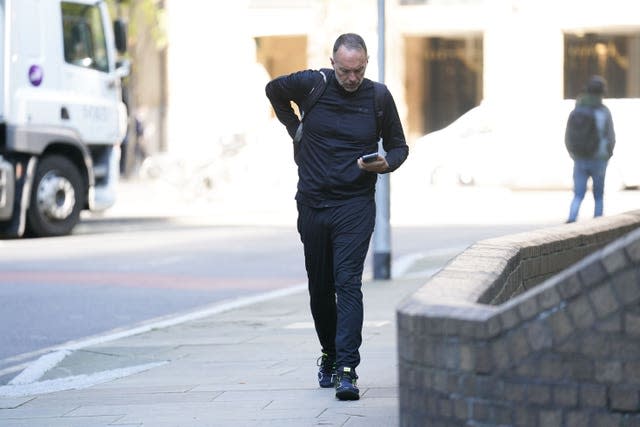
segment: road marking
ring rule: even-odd
[[[43,354],[36,361],[6,368],[0,372],[7,373],[15,372],[26,366],[24,377],[21,373],[13,379],[5,386],[0,386],[0,396],[20,396],[50,392],[64,384],[64,379],[42,381],[47,384],[41,388],[36,381],[73,351],[144,333],[156,329],[160,329],[203,318],[235,309],[244,307],[265,301],[299,293],[307,289],[307,283],[297,285],[252,296],[234,299],[219,303],[182,315],[153,320],[140,326],[128,329],[87,338],[77,341],[72,341],[56,346],[22,355],[13,356],[0,362],[0,366],[6,362],[23,360]],[[102,381],[102,376],[94,377],[95,374],[72,380],[85,387],[89,387],[92,380]],[[74,385],[68,388],[78,388]],[[29,394],[14,394],[16,393],[31,393]]]
[[[308,288],[306,283],[303,284],[259,294],[258,295],[241,298],[221,303],[185,314],[160,320],[134,328],[100,336],[98,336],[60,346],[61,349],[68,349],[75,350],[101,344],[115,340],[141,334],[156,329],[161,329],[191,321],[200,319],[235,309],[278,298],[299,293]]]
[[[41,357],[36,361],[28,366],[25,370],[11,380],[8,384],[11,385],[24,385],[33,383],[37,381],[48,371],[53,368],[71,353],[73,353],[69,350],[60,350],[45,355]]]
[[[450,247],[431,250],[424,252],[411,253],[400,257],[393,261],[392,270],[392,277],[401,277],[414,276],[415,272],[408,273],[412,266],[418,261],[424,258],[435,257],[451,257],[451,258],[465,250],[467,247],[458,246],[460,247]],[[428,276],[439,270],[440,268],[432,269],[424,270],[424,274]]]
[[[13,397],[33,395],[73,389],[85,388],[105,382],[124,377],[168,363],[168,361],[135,366],[127,368],[104,371],[88,375],[73,376],[52,380],[38,381],[46,372],[54,367],[74,350],[80,349],[147,332],[176,325],[265,301],[299,293],[307,289],[307,283],[294,286],[253,296],[232,300],[186,314],[157,321],[126,330],[66,343],[57,347],[53,353],[46,354],[27,366],[25,370],[4,386],[0,386],[0,396]]]
[[[98,372],[88,375],[78,375],[43,381],[23,384],[15,384],[0,386],[0,396],[5,397],[18,397],[49,393],[73,389],[82,389],[107,382],[142,372],[168,363],[168,361],[162,361],[122,368]]]

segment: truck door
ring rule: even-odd
[[[122,131],[121,115],[122,111],[120,79],[115,75],[115,59],[113,55],[113,37],[108,21],[105,4],[101,2],[86,3],[66,1],[61,3],[64,48],[63,85],[70,95],[61,112],[62,117],[68,125],[76,130],[87,144],[111,144],[120,142]]]

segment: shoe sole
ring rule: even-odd
[[[334,386],[333,381],[332,383],[327,384],[323,384],[321,383],[318,385],[322,388],[333,388]]]
[[[348,401],[359,400],[359,393],[355,392],[352,390],[342,390],[340,391],[336,391],[336,396],[339,400]]]

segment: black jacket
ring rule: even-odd
[[[355,198],[374,198],[377,174],[360,170],[356,161],[361,156],[378,150],[374,101],[374,83],[366,78],[356,92],[351,93],[344,90],[330,72],[324,93],[305,117],[303,136],[295,155],[299,179],[296,201],[314,207],[325,207],[343,204]],[[280,122],[284,124],[289,134],[293,138],[300,122],[291,105],[291,100],[299,106],[305,100],[317,80],[318,71],[307,70],[276,78],[267,84],[266,93]],[[381,128],[384,148],[390,172],[398,168],[408,156],[408,148],[395,104],[391,94],[385,86],[382,124]]]

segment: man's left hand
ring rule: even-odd
[[[385,158],[379,155],[378,155],[377,159],[372,162],[366,163],[361,159],[363,158],[358,158],[357,162],[360,169],[371,172],[377,173],[381,173],[385,172],[390,168]]]

